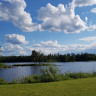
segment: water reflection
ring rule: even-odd
[[[0,78],[4,78],[8,81],[13,81],[15,79],[19,79],[23,77],[30,76],[28,75],[40,74],[40,70],[45,67],[41,66],[42,67],[31,66],[27,66],[25,67],[18,67],[6,69],[1,69],[0,72]]]
[[[16,79],[24,77],[31,75],[38,74],[40,74],[40,70],[46,67],[44,66],[36,66],[38,67],[34,66],[26,66],[22,67],[17,67],[5,69],[0,69],[0,78],[4,78],[5,80],[10,81],[14,80],[16,77]],[[54,62],[54,64],[59,65],[61,66],[57,66],[61,71],[63,73],[70,71],[71,72],[91,72],[96,71],[96,62],[70,62],[64,63],[58,62]],[[6,63],[7,65],[20,64],[32,64],[32,62],[26,62],[22,63]]]

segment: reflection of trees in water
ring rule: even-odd
[[[0,56],[2,56],[2,47],[0,45]]]
[[[46,67],[44,66],[30,66],[31,68],[31,73],[32,75],[36,74],[40,74],[40,70]]]
[[[1,69],[0,72],[0,79],[1,77],[2,73],[1,75],[2,71]]]

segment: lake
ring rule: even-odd
[[[23,77],[30,76],[28,75],[40,74],[40,70],[46,67],[44,66],[36,66],[38,67],[34,66],[25,66],[23,67],[17,67],[4,69],[0,69],[0,78],[3,78],[8,81],[13,81],[15,79],[19,79]],[[52,64],[56,64],[58,68],[59,68],[62,73],[69,72],[91,72],[89,73],[94,72],[96,71],[96,62],[65,62],[67,63],[63,62],[55,62]],[[21,63],[4,63],[8,65],[19,64],[32,64],[32,62],[23,62]]]

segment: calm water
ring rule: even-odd
[[[28,67],[24,66],[26,67],[19,67],[4,69],[0,69],[0,78],[3,78],[8,81],[12,81],[12,80],[21,78],[27,76],[35,74],[40,74],[40,70],[46,67],[42,66],[37,66],[39,67],[33,66],[26,66]],[[53,64],[60,65],[58,66],[57,66],[61,71],[63,73],[70,71],[71,72],[92,72],[96,71],[96,62],[68,62],[66,63],[56,62]],[[32,62],[26,62],[22,63],[6,63],[7,65],[20,64],[32,64]]]

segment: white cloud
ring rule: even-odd
[[[65,45],[62,45],[58,44],[57,40],[53,41],[48,41],[44,42],[46,41],[42,41],[38,44],[34,44],[36,45],[40,45],[39,46],[29,47],[26,48],[30,51],[34,50],[44,52],[42,53],[48,54],[52,53],[52,54],[64,51],[67,49]]]
[[[2,0],[0,4],[0,20],[3,20],[11,22],[15,25],[20,28],[24,31],[28,32],[37,30],[37,28],[36,23],[35,25],[32,21],[31,15],[25,11],[26,5],[25,1],[23,0]]]
[[[6,56],[15,55],[27,55],[27,54],[24,50],[20,45],[7,43],[5,45],[4,43],[3,51],[3,55],[8,55]]]
[[[72,2],[75,7],[80,6],[78,7],[87,6],[91,6],[96,4],[96,0],[73,0]]]
[[[38,44],[41,46],[36,47],[38,46],[28,47],[26,48],[30,51],[34,50],[43,52],[45,54],[50,54],[50,53],[54,54],[58,53],[62,54],[71,53],[79,53],[83,52],[86,53],[84,52],[91,53],[96,53],[95,51],[96,49],[96,37],[95,36],[93,37],[87,37],[79,39],[81,40],[89,42],[89,44],[69,44],[65,45],[63,44],[59,44],[57,40],[53,41],[48,41],[44,42],[46,41],[42,41]]]
[[[93,13],[96,13],[96,8],[94,8],[90,11]]]
[[[79,40],[86,41],[96,41],[96,36],[92,37],[87,37],[79,39]]]
[[[54,54],[59,53],[63,54],[68,53],[75,53],[88,52],[87,50],[91,50],[96,49],[95,45],[96,47],[96,42],[91,42],[91,44],[85,44],[87,45],[81,44],[72,44],[64,45],[60,44],[56,41],[45,41],[47,42],[42,41],[38,44],[41,45],[37,47],[37,46],[32,47],[28,47],[26,48],[30,51],[34,50],[43,52],[45,54],[50,54],[50,53]],[[90,40],[92,40],[91,38]]]
[[[93,30],[92,26],[93,26],[93,25],[89,27],[87,29],[87,27],[86,24],[86,23],[88,19],[89,18],[85,17],[86,22],[83,21],[80,17],[80,16],[75,14],[75,7],[80,6],[78,7],[86,6],[90,6],[96,4],[96,0],[74,0],[65,7],[63,4],[60,4],[56,7],[52,5],[49,3],[45,6],[47,7],[41,7],[39,11],[38,12],[38,20],[42,21],[43,22],[38,25],[37,24],[32,22],[31,14],[25,11],[26,6],[26,2],[23,0],[1,0],[0,3],[0,21],[4,20],[7,21],[11,22],[16,26],[23,30],[23,31],[30,32],[39,30],[40,31],[54,31],[59,32],[64,31],[66,33],[78,33],[82,31],[86,31],[84,30],[88,29],[90,31],[91,29]],[[96,8],[95,8],[90,11],[96,13]]]
[[[42,41],[40,42],[41,46],[43,45],[45,47],[59,47],[57,48],[62,47],[58,44],[57,40],[53,41],[45,41],[47,42]]]
[[[87,27],[87,30],[90,31],[94,31],[96,29],[96,25],[89,25],[91,26]]]
[[[41,47],[32,47],[34,48],[30,47],[28,47],[26,48],[30,51],[34,50],[39,51],[45,54],[50,54],[50,53],[54,54],[60,52],[58,53],[63,52],[65,52],[63,51],[67,49],[60,50],[60,48],[49,47],[45,47],[43,46]]]
[[[34,47],[41,47],[41,45],[39,44],[34,44]]]
[[[85,19],[86,23],[88,20],[88,18],[86,16]]]
[[[23,35],[13,34],[9,34],[5,35],[5,38],[7,42],[14,44],[27,44],[29,42],[27,41],[26,41],[24,36]]]
[[[2,4],[0,1],[0,6]]]
[[[15,44],[12,44],[8,43],[4,45],[3,50],[3,55],[27,55],[31,53],[32,51],[33,50],[40,51],[44,53],[45,54],[50,54],[50,53],[54,54],[58,53],[62,54],[71,53],[77,53],[86,52],[91,53],[89,52],[93,53],[91,52],[95,53],[94,52],[96,53],[94,50],[96,50],[96,41],[95,43],[96,37],[91,38],[93,37],[88,37],[84,38],[79,39],[85,41],[86,41],[90,43],[85,45],[83,44],[70,44],[66,45],[62,44],[59,44],[58,41],[45,41],[47,42],[43,41],[42,41],[38,44],[33,44],[33,47],[26,47],[26,52],[24,48],[19,45]],[[90,40],[92,42],[89,42]]]
[[[41,7],[39,11],[38,12],[38,19],[42,21],[43,22],[40,26],[39,24],[39,30],[44,31],[58,31],[56,32],[64,31],[66,33],[79,33],[80,31],[84,31],[86,28],[86,23],[83,21],[81,19],[79,15],[75,15],[74,8],[73,9],[71,4],[70,3],[69,7],[64,7],[64,6],[63,4],[59,4],[58,7],[56,7],[52,5],[49,3],[48,3],[46,7]]]
[[[0,46],[0,57],[2,55],[3,47]]]

